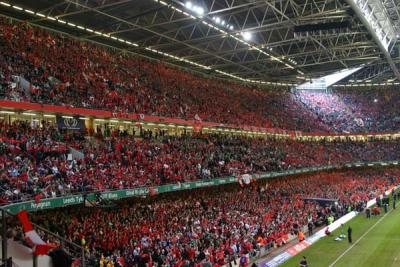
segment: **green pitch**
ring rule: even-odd
[[[386,215],[383,211],[380,216],[371,216],[371,219],[366,219],[365,214],[360,214],[344,226],[346,237],[348,225],[352,227],[353,231],[352,238],[354,244],[349,244],[347,239],[340,241],[334,241],[334,238],[340,234],[340,229],[334,231],[330,237],[324,237],[302,252],[289,260],[281,266],[290,267],[298,267],[301,256],[306,256],[310,267],[326,267],[330,266],[357,267],[383,267],[400,266],[400,207],[397,201],[396,210],[390,210]]]

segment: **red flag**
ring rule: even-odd
[[[23,227],[23,230],[25,233],[33,230],[33,227],[30,221],[29,222],[28,214],[26,210],[23,210],[16,214],[17,217],[20,221]]]
[[[39,204],[42,197],[42,194],[40,193],[38,194],[37,194],[34,196],[35,204]]]
[[[21,179],[23,179],[26,183],[28,180],[28,175],[26,171],[25,173],[24,173],[20,175]]]
[[[96,187],[100,190],[104,190],[104,187],[102,183],[98,182],[96,182]]]
[[[45,243],[47,244],[40,244],[36,245],[34,250],[33,253],[35,255],[47,255],[50,250],[57,247],[57,245],[49,243]]]
[[[149,190],[149,195],[152,196],[153,196],[157,195],[157,191],[154,187],[150,187]]]
[[[33,254],[38,255],[46,255],[49,251],[57,246],[54,244],[49,243],[45,243],[33,228],[33,226],[28,217],[28,214],[26,210],[22,210],[16,215],[17,217],[20,221],[23,227],[23,231],[24,231],[26,237],[33,246]]]
[[[119,257],[117,261],[119,265],[123,266],[121,267],[126,267],[126,265],[124,257],[120,256],[122,257]]]

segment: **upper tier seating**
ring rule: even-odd
[[[383,93],[379,93],[353,91],[330,94],[298,92],[294,94],[282,91],[266,91],[211,79],[204,78],[168,66],[160,62],[153,62],[58,34],[53,34],[38,28],[31,27],[23,23],[11,23],[1,17],[0,22],[0,97],[16,101],[24,101],[111,110],[116,113],[134,113],[192,119],[197,115],[204,120],[225,123],[311,132],[364,132],[393,131],[399,129],[399,111],[396,107],[400,94],[397,90],[387,90]],[[30,82],[31,86],[26,91],[13,81],[19,76]]]

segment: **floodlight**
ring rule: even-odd
[[[245,41],[246,40],[247,41],[251,39],[252,38],[252,34],[249,32],[242,32],[241,34]]]
[[[196,13],[201,16],[202,15],[204,14],[204,9],[201,7],[196,6],[193,8]]]
[[[189,9],[192,9],[193,8],[193,4],[190,2],[186,2],[185,7]]]

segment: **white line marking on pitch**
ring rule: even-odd
[[[391,210],[382,217],[366,232],[354,243],[346,250],[331,264],[328,266],[331,267],[333,266],[346,254],[358,243],[373,229],[393,210]]]

